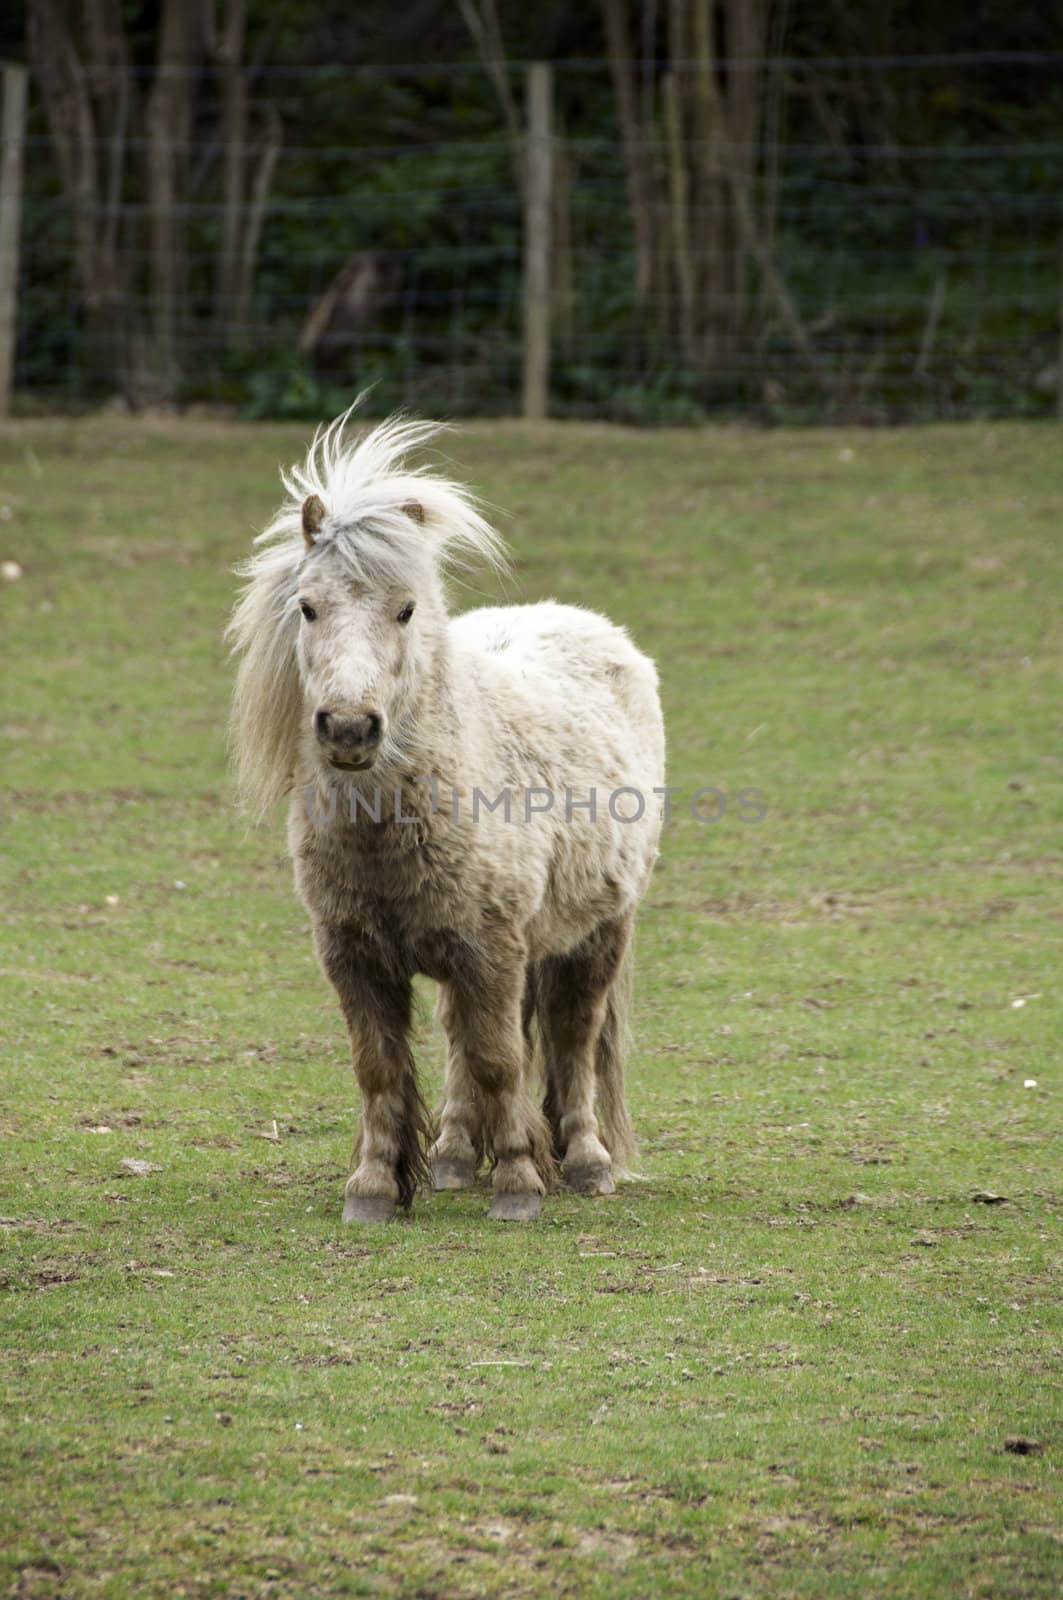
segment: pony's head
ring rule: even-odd
[[[436,681],[445,647],[446,611],[443,578],[446,568],[478,558],[502,566],[501,544],[465,489],[405,460],[440,429],[432,423],[392,419],[353,444],[344,435],[349,413],[316,436],[306,461],[282,476],[288,499],[256,543],[261,547],[240,570],[247,582],[228,632],[241,659],[233,706],[233,733],[241,798],[259,814],[291,788],[299,762],[331,772],[355,772],[405,759],[427,689]]]

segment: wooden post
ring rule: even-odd
[[[542,419],[547,413],[550,353],[550,281],[552,186],[552,142],[551,129],[552,69],[547,63],[533,63],[528,67],[523,175],[524,227],[523,415],[529,419]]]
[[[17,313],[18,264],[26,93],[26,69],[19,64],[4,64],[2,76],[3,94],[0,153],[0,418],[9,414],[13,384]]]

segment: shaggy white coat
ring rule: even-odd
[[[665,736],[654,667],[619,626],[588,610],[549,601],[448,615],[442,581],[447,568],[478,558],[500,563],[500,542],[465,489],[405,460],[437,431],[432,424],[391,421],[351,445],[340,419],[285,479],[288,497],[244,569],[247,585],[229,630],[241,657],[232,726],[241,788],[250,810],[260,813],[283,794],[291,795],[289,837],[300,891],[315,917],[383,924],[406,940],[415,960],[439,929],[480,946],[498,917],[521,933],[531,962],[572,949],[598,926],[632,913],[646,888],[659,846]],[[373,704],[387,713],[387,732],[375,765],[365,773],[337,773],[323,758],[313,734],[313,712],[323,704],[353,714]],[[300,528],[301,505],[308,494],[319,495],[327,515],[309,549]],[[394,608],[408,598],[417,604],[407,628],[396,629]],[[298,603],[307,593],[318,603],[315,623],[303,621]],[[509,790],[510,818],[486,805]],[[351,821],[351,787],[364,796]],[[371,819],[380,792],[382,821]],[[397,788],[404,819],[395,821]]]

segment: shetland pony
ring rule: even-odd
[[[552,601],[449,615],[444,584],[448,571],[479,561],[504,568],[501,542],[466,489],[407,459],[439,430],[431,423],[394,418],[353,442],[343,418],[316,436],[306,461],[282,477],[288,497],[240,571],[246,582],[228,630],[239,660],[231,727],[239,786],[246,808],[259,816],[281,797],[289,797],[288,841],[298,891],[310,915],[320,964],[336,989],[348,1028],[363,1112],[356,1168],[346,1184],[344,1220],[378,1222],[409,1206],[420,1184],[447,1189],[471,1186],[484,1159],[493,1165],[493,1219],[529,1220],[557,1173],[580,1194],[608,1194],[634,1153],[622,1064],[633,920],[658,851],[665,738],[654,667],[620,628],[594,612]],[[414,975],[435,979],[448,1049],[443,1104],[433,1127],[423,1106],[409,1044]],[[532,1057],[537,1038],[545,1082],[542,1104],[533,1097]]]

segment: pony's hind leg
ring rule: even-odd
[[[608,1127],[603,1126],[597,1101],[599,1088],[607,1094],[617,1086],[597,1081],[602,1074],[620,1070],[609,1040],[611,992],[622,967],[630,933],[629,919],[604,924],[571,953],[544,961],[539,969],[541,1018],[546,1062],[546,1107],[564,1179],[572,1189],[585,1194],[610,1194],[615,1189]],[[620,1084],[620,1108],[626,1125]]]
[[[444,982],[440,987],[437,1012],[447,1037],[447,1060],[445,1073],[443,1102],[438,1118],[438,1133],[430,1154],[433,1187],[436,1191],[467,1188],[474,1183],[483,1153],[482,1117],[478,1089],[470,1072],[450,985]]]
[[[555,1175],[550,1134],[542,1115],[529,1096],[525,1078],[526,1042],[524,1028],[525,963],[523,947],[510,949],[499,932],[490,964],[479,959],[463,964],[449,985],[449,1015],[469,1078],[474,1085],[483,1120],[484,1144],[494,1158],[492,1219],[508,1221],[531,1220],[539,1214],[542,1196]]]

